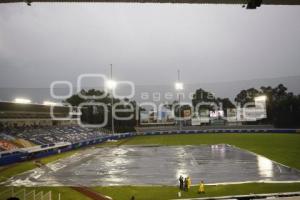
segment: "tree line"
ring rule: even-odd
[[[113,105],[115,105],[115,116],[125,118],[131,118],[127,120],[119,120],[114,117],[114,130],[117,132],[125,132],[134,131],[134,127],[139,123],[139,117],[135,116],[139,114],[140,110],[135,101],[131,101],[128,99],[122,99],[115,98],[110,95],[112,94],[107,94],[105,95],[103,91],[92,89],[88,90],[81,90],[80,93],[82,94],[74,94],[69,98],[63,101],[70,104],[73,106],[77,107],[84,103],[102,103],[107,106],[107,109],[101,106],[85,105],[81,107],[81,116],[80,116],[82,124],[89,125],[97,125],[102,123],[105,121],[105,117],[108,119],[103,128],[112,128],[112,116],[111,99],[113,98]],[[83,98],[83,95],[91,97],[104,96],[103,98]]]
[[[194,106],[201,102],[215,102],[219,107],[221,104],[226,116],[227,109],[234,109],[238,103],[242,107],[247,103],[254,102],[255,97],[262,96],[266,96],[266,108],[267,118],[260,121],[257,123],[266,124],[272,124],[276,127],[281,128],[300,128],[300,95],[296,95],[291,92],[288,92],[288,89],[283,84],[279,84],[279,85],[275,87],[267,86],[268,87],[263,86],[258,89],[254,88],[245,89],[239,92],[234,99],[235,104],[228,98],[220,98],[216,97],[210,92],[204,90],[200,88],[195,93],[193,97],[192,102]],[[213,108],[208,105],[206,109],[213,110]]]
[[[245,104],[248,101],[253,101],[256,96],[265,95],[266,97],[266,106],[267,118],[263,122],[267,123],[272,124],[276,127],[285,128],[295,128],[300,127],[300,96],[288,91],[287,86],[286,88],[283,84],[279,84],[279,85],[273,88],[270,86],[265,87],[265,86],[260,87],[260,89],[251,88],[246,90],[243,90],[236,96],[235,101],[241,103],[241,105]]]
[[[256,123],[265,124],[272,124],[276,127],[283,128],[296,128],[300,127],[300,95],[296,95],[289,91],[283,84],[279,84],[277,87],[266,86],[268,87],[263,86],[258,89],[254,88],[251,88],[240,91],[235,97],[233,102],[228,98],[222,98],[214,96],[212,93],[201,88],[197,89],[194,94],[192,100],[192,104],[195,108],[198,103],[205,102],[211,102],[221,107],[224,112],[225,116],[227,116],[227,110],[236,108],[237,103],[242,107],[249,102],[254,102],[255,97],[262,96],[262,95],[266,96],[266,108],[267,118],[261,120]],[[104,98],[98,99],[85,99],[79,94],[75,94],[64,101],[74,106],[79,106],[81,103],[94,102],[102,103],[108,106],[107,111],[101,107],[89,106],[89,105],[82,107],[81,112],[82,112],[81,119],[83,123],[92,124],[98,124],[103,122],[105,113],[108,118],[107,124],[104,126],[110,129],[112,125],[111,121],[111,97],[114,103],[118,103],[116,115],[122,117],[128,117],[134,115],[131,119],[125,120],[114,120],[115,130],[119,132],[129,131],[133,131],[135,126],[139,125],[140,113],[144,109],[138,106],[136,101],[125,99],[120,99],[114,98],[108,93]],[[99,90],[92,89],[88,90],[82,90],[80,93],[87,96],[100,96],[104,94],[104,92]],[[210,104],[201,107],[201,109],[212,110],[216,109]],[[175,116],[179,115],[178,109],[175,108]],[[172,104],[166,104],[166,108],[171,107]],[[189,107],[184,105],[181,109],[183,110]],[[197,112],[201,112],[200,107]]]

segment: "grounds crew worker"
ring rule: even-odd
[[[188,179],[186,177],[184,180],[184,191],[188,191]]]
[[[201,193],[205,193],[205,188],[204,183],[202,180],[199,185],[198,193],[200,194]]]
[[[187,189],[189,190],[191,186],[192,183],[190,177],[187,177]]]
[[[179,179],[179,183],[180,187],[179,185],[180,189],[180,190],[184,190],[184,181],[182,176],[180,175]]]

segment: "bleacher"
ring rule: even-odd
[[[40,127],[36,127],[12,128],[1,131],[0,135],[4,135],[13,138],[23,139],[31,142],[38,145],[50,144],[60,142],[67,142],[74,143],[87,140],[98,138],[105,135],[106,130],[100,129],[92,129],[80,127],[80,126],[73,125],[71,126],[58,126]]]
[[[32,104],[20,104],[12,102],[0,102],[0,151],[8,151],[17,148],[27,148],[39,145],[43,145],[59,143],[63,142],[72,144],[84,141],[98,139],[111,132],[104,129],[91,129],[78,126],[76,122],[77,117],[76,112],[76,108],[73,109],[63,105],[58,105],[52,108],[48,105]],[[63,120],[56,120],[52,119],[51,110],[54,116],[60,118],[64,118],[67,116],[71,115],[71,117]]]
[[[0,150],[3,151],[10,151],[18,148],[16,145],[8,141],[4,140],[0,140]]]

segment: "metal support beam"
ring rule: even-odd
[[[0,3],[11,3],[24,2],[28,4],[26,5],[31,5],[31,3],[38,2],[111,2],[109,3],[116,2],[124,2],[143,3],[180,3],[201,4],[232,4],[247,5],[247,9],[252,9],[260,6],[261,5],[300,5],[300,0],[0,0]]]

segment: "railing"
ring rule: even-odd
[[[34,188],[34,190],[29,190],[28,192],[28,188],[19,189],[17,190],[13,187],[12,187],[0,192],[0,200],[5,200],[10,198],[13,197],[17,198],[21,200],[61,200],[61,195],[60,193],[56,193],[55,196],[51,190],[46,192],[42,191],[37,192]]]

